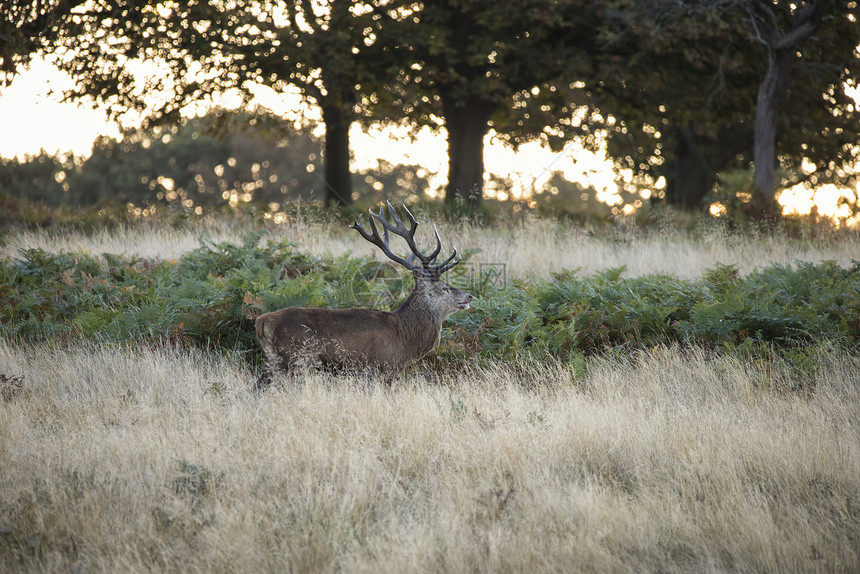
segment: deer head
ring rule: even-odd
[[[441,280],[442,274],[459,264],[456,250],[440,264],[435,263],[442,248],[440,235],[434,224],[434,232],[436,243],[435,249],[427,256],[418,249],[415,239],[415,234],[419,224],[413,215],[404,204],[403,208],[409,220],[409,229],[405,225],[397,212],[390,202],[387,203],[390,220],[384,216],[384,209],[380,208],[378,214],[369,209],[369,232],[365,227],[360,214],[357,222],[350,227],[357,230],[363,238],[377,246],[389,258],[412,272],[415,280],[415,287],[410,297],[400,309],[420,308],[433,314],[443,320],[458,310],[468,309],[472,296],[451,286]],[[402,237],[411,251],[410,257],[404,259],[391,251],[389,233]],[[383,231],[380,237],[379,225]],[[416,259],[421,262],[416,264]]]

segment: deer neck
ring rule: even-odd
[[[435,306],[427,299],[427,295],[416,287],[407,299],[395,313],[400,319],[405,335],[418,356],[422,356],[434,348],[439,342],[443,317],[434,311]]]

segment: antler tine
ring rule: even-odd
[[[401,236],[406,242],[412,253],[410,260],[417,256],[421,261],[425,268],[431,263],[432,259],[425,256],[419,250],[415,241],[415,234],[419,224],[415,218],[405,205],[403,206],[409,218],[410,224],[409,230],[407,229],[395,208],[388,201],[389,216],[394,222],[393,224],[386,219],[383,214],[383,208],[380,208],[379,214],[372,213],[374,219],[380,223],[386,231],[390,231],[397,235]]]
[[[409,216],[410,224],[410,228],[407,229],[396,210],[387,200],[389,212],[389,217],[393,220],[393,224],[386,219],[384,215],[384,208],[381,206],[378,214],[371,211],[371,215],[386,229],[402,237],[413,252],[418,252],[414,237],[419,223],[404,205],[404,209]]]
[[[426,272],[426,266],[419,267],[412,262],[414,258],[407,260],[393,253],[390,246],[389,229],[394,233],[404,238],[411,249],[415,243],[414,239],[409,238],[404,235],[408,231],[401,225],[398,227],[393,226],[384,218],[382,208],[380,208],[378,213],[374,213],[372,209],[367,210],[370,215],[370,233],[364,226],[364,221],[360,213],[357,222],[349,226],[359,232],[363,238],[380,248],[385,255],[393,261],[412,271]],[[382,237],[379,236],[379,229],[376,224],[378,221],[382,226]]]
[[[433,227],[437,244],[435,249],[428,258],[430,262],[434,261],[440,252],[442,247],[441,239],[437,228],[435,223]]]
[[[405,230],[405,227],[396,210],[389,201],[385,201],[388,207],[389,215],[392,219],[397,227]],[[412,230],[412,234],[414,234],[414,229],[417,227],[418,223],[414,218],[405,205],[403,206],[407,213],[410,217],[410,221]],[[384,208],[380,208],[380,216],[382,213]]]
[[[437,267],[437,272],[441,277],[441,274],[449,270],[461,262],[460,258],[455,260],[458,254],[455,248],[452,254],[447,260]]]
[[[376,225],[375,218],[376,214],[369,210],[371,217],[369,218],[369,222],[373,237],[380,241],[378,229]],[[389,238],[388,229],[383,225],[383,235],[381,240],[383,244],[384,248],[389,248]]]
[[[434,224],[434,233],[437,243],[433,252],[429,255],[422,254],[415,243],[415,234],[419,223],[404,204],[403,208],[409,219],[410,227],[407,229],[395,208],[387,201],[390,221],[384,216],[384,207],[380,207],[378,214],[369,209],[370,233],[363,225],[362,215],[360,214],[357,223],[349,227],[359,231],[363,238],[378,246],[386,256],[410,270],[423,272],[432,279],[439,279],[440,275],[459,263],[456,250],[447,260],[440,265],[433,265],[442,248],[442,243],[438,230]],[[403,238],[412,252],[407,260],[395,255],[390,248],[390,238],[389,231]],[[379,236],[378,222],[383,227],[383,237]],[[416,257],[422,262],[421,268],[414,264]]]
[[[397,263],[412,271],[423,271],[423,269],[396,255],[390,250],[388,229],[383,223],[384,239],[380,237],[378,229],[374,221],[377,215],[370,209],[370,225],[371,231],[369,234],[363,224],[362,214],[360,214],[357,222],[349,227],[357,230],[364,239],[372,243],[381,249],[386,256]]]
[[[371,241],[370,236],[366,232],[363,227],[362,214],[359,214],[358,219],[355,223],[349,226],[349,227],[358,231],[362,236],[365,240]]]

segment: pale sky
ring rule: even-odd
[[[51,65],[41,60],[34,60],[30,70],[18,76],[6,90],[0,92],[0,156],[9,157],[38,154],[42,148],[51,153],[72,151],[76,154],[88,155],[97,136],[103,134],[117,137],[119,132],[115,125],[108,123],[104,112],[73,103],[59,103],[61,90],[71,87],[72,83],[68,77],[61,74]]]

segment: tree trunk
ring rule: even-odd
[[[489,129],[488,123],[493,107],[487,102],[473,100],[462,106],[457,106],[452,98],[443,97],[443,108],[447,133],[449,169],[445,200],[449,207],[462,203],[466,210],[476,211],[480,208],[482,200],[484,167],[483,154],[483,139]]]
[[[776,139],[776,123],[779,109],[787,86],[792,61],[795,49],[791,47],[787,49],[773,50],[769,51],[768,70],[758,92],[754,134],[754,160],[755,182],[764,204],[774,204],[775,182],[774,172],[776,161],[775,143]]]
[[[351,205],[353,201],[353,192],[350,168],[349,130],[352,120],[352,111],[336,105],[322,106],[322,113],[325,126],[325,136],[323,160],[324,164],[324,200],[326,205],[335,204],[342,206]]]
[[[709,166],[696,141],[696,137],[689,126],[675,130],[677,139],[674,149],[674,173],[667,183],[667,199],[670,204],[691,212],[701,208],[705,197],[709,192],[716,180],[716,175],[713,169]]]

